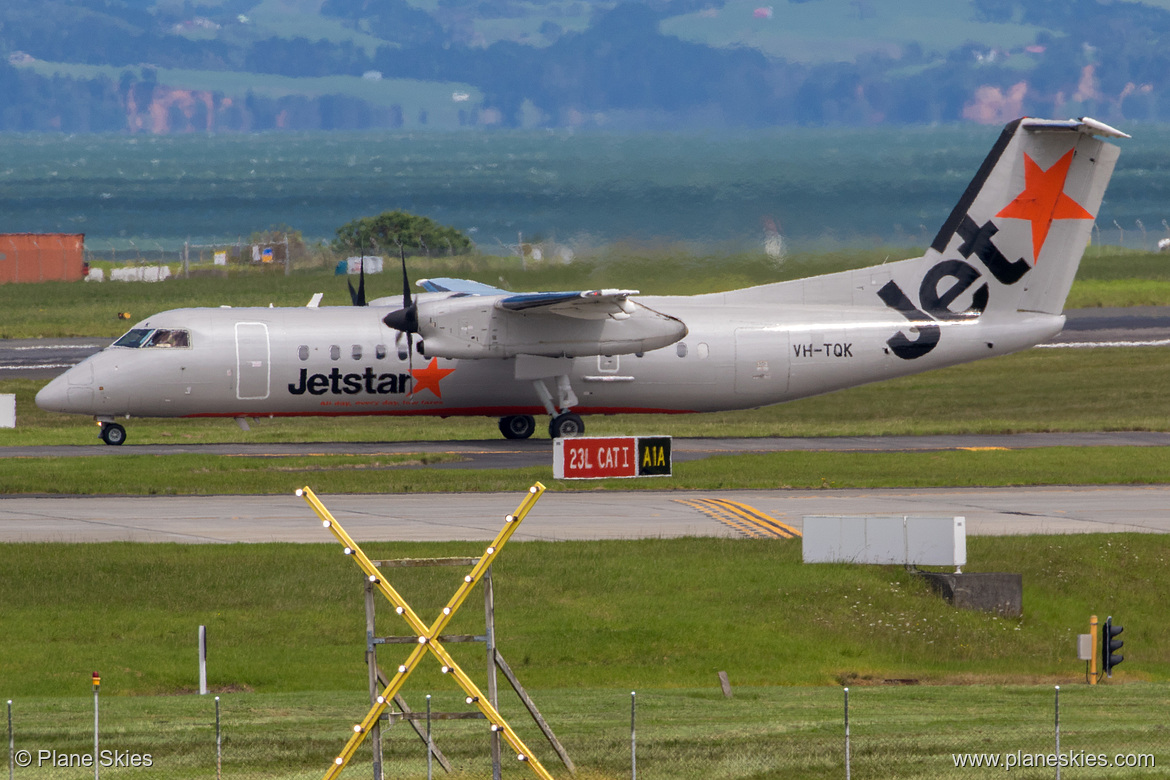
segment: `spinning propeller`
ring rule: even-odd
[[[364,307],[367,303],[365,293],[364,262],[364,247],[359,261],[360,263],[359,269],[360,269],[359,285],[356,292],[351,282],[347,279],[347,283],[351,299],[352,305]]]
[[[407,353],[412,366],[413,360],[413,335],[419,333],[419,326],[417,302],[411,296],[410,285],[406,267],[404,249],[400,247],[400,252],[403,286],[403,308],[389,313],[383,318],[383,322],[389,327],[399,331],[400,336],[404,334],[407,342]]]

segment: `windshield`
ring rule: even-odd
[[[181,329],[148,329],[137,328],[129,331],[115,342],[113,346],[133,348],[184,348],[190,346],[189,330]]]
[[[132,329],[115,342],[114,346],[137,348],[142,346],[144,341],[153,333],[153,329]]]

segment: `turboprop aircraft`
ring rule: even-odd
[[[868,268],[724,292],[687,296],[641,296],[636,290],[512,293],[466,280],[423,279],[423,292],[412,295],[403,260],[403,296],[364,301],[364,281],[352,297],[357,306],[274,308],[204,308],[167,311],[147,318],[107,348],[48,383],[35,398],[42,409],[94,416],[106,444],[121,444],[127,435],[118,417],[232,417],[319,415],[476,415],[497,417],[504,437],[527,438],[536,430],[534,415],[546,413],[552,438],[584,433],[583,414],[686,413],[753,408],[1024,349],[1057,335],[1064,325],[1062,310],[1120,150],[1100,137],[1127,138],[1126,134],[1089,118],[1062,121],[1024,118],[1008,124],[923,256]]]

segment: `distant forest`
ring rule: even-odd
[[[1022,114],[1053,116],[1089,115],[1109,121],[1170,121],[1170,11],[1142,3],[1089,0],[971,0],[972,14],[981,22],[1028,25],[1042,30],[1030,45],[1008,52],[968,43],[940,52],[909,44],[894,54],[866,53],[849,62],[810,64],[767,55],[755,48],[708,46],[661,33],[661,22],[669,16],[721,3],[651,0],[599,7],[586,29],[566,32],[550,21],[540,28],[556,45],[537,46],[505,40],[481,46],[461,36],[455,13],[491,13],[494,3],[439,0],[447,22],[402,0],[324,0],[321,16],[384,42],[376,47],[304,37],[256,39],[235,31],[256,0],[226,0],[209,9],[192,3],[156,4],[142,0],[5,0],[0,16],[0,132],[179,132],[394,128],[403,125],[403,110],[340,94],[266,96],[250,92],[178,90],[158,80],[157,69],[222,71],[292,77],[351,76],[376,71],[386,77],[469,84],[480,90],[483,99],[459,119],[469,125],[588,126],[604,114],[609,127],[644,128],[856,125],[1003,121]],[[32,61],[105,67],[119,76],[48,76],[29,66]],[[196,17],[221,32],[204,37],[179,34],[176,29]]]

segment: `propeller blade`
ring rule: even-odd
[[[367,305],[365,291],[364,266],[364,253],[360,259],[359,272],[360,270],[359,285],[356,292],[351,282],[347,278],[347,284],[351,298],[352,305],[365,307]]]
[[[419,325],[417,303],[411,298],[409,281],[406,268],[404,250],[400,249],[403,280],[403,309],[388,313],[382,320],[387,326],[408,334],[419,333]]]
[[[411,306],[412,302],[410,287],[405,261],[405,254],[404,249],[400,244],[400,255],[403,283],[403,309],[407,308]]]

